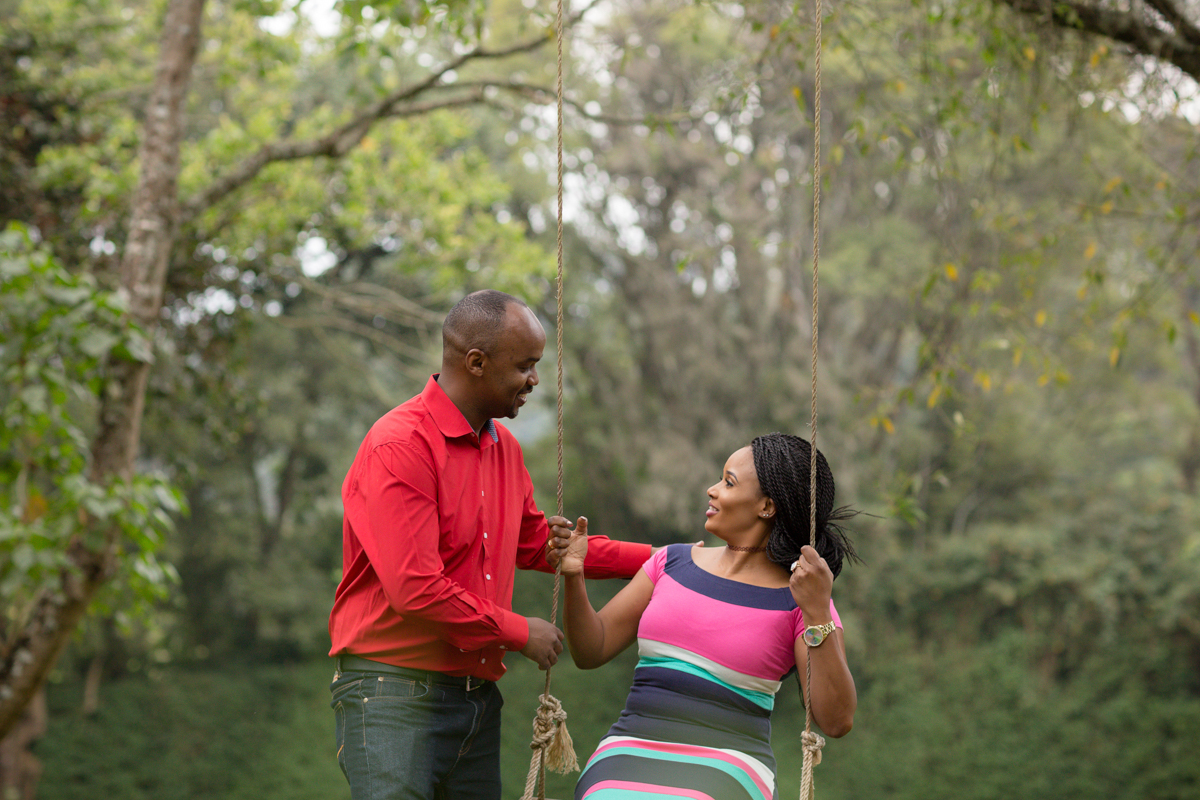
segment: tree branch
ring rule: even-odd
[[[585,110],[584,105],[564,96],[564,106],[571,108],[583,118],[602,123],[617,126],[668,124],[692,118],[688,113],[680,113],[676,115],[647,117],[643,116],[631,117],[622,117],[592,113]],[[485,89],[492,88],[510,92],[533,100],[540,103],[549,103],[555,99],[556,93],[553,88],[540,85],[514,81],[481,80],[477,81],[462,82],[455,84],[458,88],[477,87]]]
[[[416,116],[436,110],[485,102],[481,86],[476,85],[473,93],[451,99],[420,104],[405,104],[425,92],[441,89],[453,90],[457,85],[442,83],[447,74],[456,71],[469,62],[501,59],[533,51],[552,41],[552,28],[531,38],[507,47],[491,50],[479,45],[448,61],[420,81],[396,91],[361,111],[349,121],[320,137],[299,142],[277,141],[263,145],[258,151],[181,205],[179,223],[184,225],[229,194],[252,180],[269,164],[323,156],[333,158],[341,157],[360,143],[374,125],[385,119]],[[574,26],[600,0],[593,0],[570,17],[569,25]]]
[[[1146,0],[1147,4],[1152,8],[1187,41],[1196,44],[1200,44],[1200,27],[1189,20],[1185,14],[1181,11],[1173,0]]]
[[[1111,10],[1091,3],[1069,0],[999,0],[1018,12],[1048,20],[1057,26],[1102,36],[1127,45],[1137,52],[1174,65],[1193,78],[1200,80],[1200,42],[1191,39],[1197,28],[1190,23],[1175,26],[1175,32],[1148,24],[1133,13]],[[1173,14],[1178,20],[1187,21],[1169,0],[1149,0],[1168,22],[1172,21],[1168,14]]]

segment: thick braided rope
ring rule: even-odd
[[[540,704],[533,725],[534,734],[531,743],[533,753],[522,800],[533,800],[535,787],[538,800],[545,800],[545,771],[547,767],[562,774],[580,769],[566,725],[566,714],[559,701],[550,694],[551,669],[547,669],[543,694],[539,696]],[[558,0],[557,5],[557,214],[557,294],[556,335],[557,366],[557,515],[562,516],[564,509],[564,446],[563,331],[564,323],[563,278],[564,274],[563,237],[563,65],[564,13],[563,0]],[[561,583],[561,561],[556,568],[553,588],[551,620],[556,624]]]
[[[816,548],[817,420],[818,323],[818,286],[820,215],[821,153],[820,149],[822,66],[822,0],[815,0],[814,123],[812,289],[810,426],[810,546]],[[819,763],[824,739],[812,731],[811,687],[812,683],[811,651],[806,648],[805,730],[802,736],[803,756],[800,800],[811,800],[814,796],[813,767]]]

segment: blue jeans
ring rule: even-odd
[[[500,753],[501,693],[493,682],[471,690],[379,673],[347,671],[336,674],[331,685],[331,705],[335,713],[338,764],[349,783],[352,800],[501,800]]]

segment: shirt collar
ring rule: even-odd
[[[442,434],[447,438],[471,437],[475,432],[463,414],[448,396],[437,381],[439,374],[434,373],[429,379],[421,395],[422,399]],[[494,419],[488,419],[485,428],[493,444],[499,441],[498,431]],[[488,440],[480,439],[480,447],[486,446]]]

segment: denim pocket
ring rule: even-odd
[[[335,708],[349,695],[353,692],[361,688],[361,686],[366,679],[359,677],[355,677],[345,674],[339,674],[331,684],[330,689],[332,697],[330,705]]]
[[[397,677],[385,676],[379,676],[366,679],[362,688],[364,696],[374,700],[403,699],[419,699],[429,696],[431,692],[431,685],[426,682]]]

